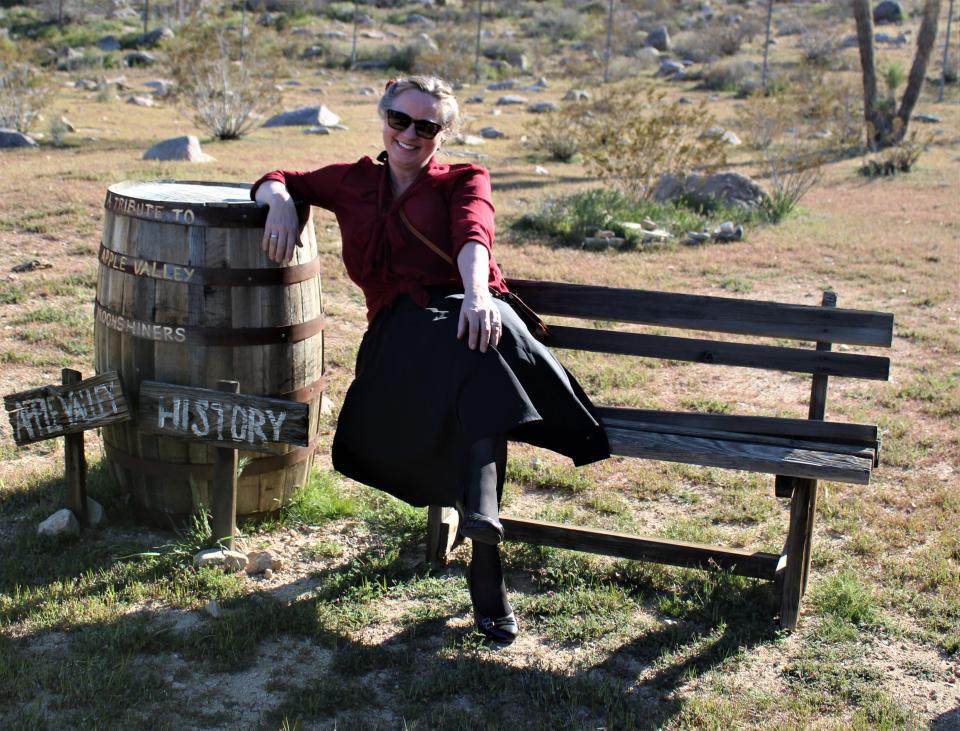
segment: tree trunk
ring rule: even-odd
[[[948,14],[944,45],[944,50],[942,64],[942,70],[939,90],[938,101],[942,102],[944,98],[945,85],[948,73],[949,47],[951,39],[951,28],[954,11],[954,0],[950,0],[948,8]]]
[[[354,3],[353,22],[352,43],[350,65],[351,70],[356,65],[357,59],[357,42],[359,13],[359,4],[357,0]]]
[[[607,30],[606,45],[604,69],[604,76],[603,80],[606,84],[609,79],[609,66],[612,50],[613,7],[615,0],[609,0],[608,7],[608,17]]]
[[[897,116],[900,122],[895,129],[895,142],[900,142],[905,136],[910,117],[921,92],[931,53],[933,49],[936,37],[941,4],[940,0],[925,0],[923,11],[923,17],[918,35],[916,52],[909,76],[907,86],[901,101]]]
[[[771,41],[772,12],[773,4],[773,0],[768,0],[763,60],[761,80],[761,87],[765,92],[767,88],[768,68],[768,54]]]
[[[474,79],[475,83],[478,83],[480,79],[480,65],[481,43],[482,15],[482,0],[477,0],[477,19],[476,42],[475,52],[474,75]]]
[[[869,0],[854,0],[853,7],[856,24],[861,65],[864,103],[864,117],[867,128],[867,145],[871,151],[883,146],[879,142],[888,137],[891,124],[890,116],[877,109],[877,82],[875,64],[873,38],[873,20]]]

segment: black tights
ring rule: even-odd
[[[500,436],[482,439],[471,445],[466,456],[463,478],[463,500],[466,512],[477,512],[497,519],[499,503],[502,497],[506,466],[507,442],[505,436]],[[474,541],[472,547],[471,573],[472,597],[477,611],[484,616],[494,618],[506,616],[511,611],[504,582],[498,546],[484,544]]]

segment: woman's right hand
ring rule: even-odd
[[[299,222],[296,207],[284,185],[276,181],[269,181],[261,187],[267,190],[257,190],[257,200],[268,205],[269,209],[261,245],[262,249],[273,262],[283,263],[292,259],[295,247],[299,246]]]

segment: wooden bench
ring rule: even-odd
[[[544,340],[553,349],[568,349],[806,374],[812,377],[807,419],[766,416],[678,412],[598,406],[613,454],[773,474],[776,496],[791,500],[784,550],[776,554],[636,536],[502,516],[506,539],[689,567],[717,567],[742,575],[776,581],[781,593],[780,624],[785,628],[795,628],[809,569],[819,479],[866,485],[879,458],[880,440],[876,425],[825,421],[828,377],[888,380],[890,358],[831,350],[833,344],[888,347],[892,344],[893,314],[836,308],[836,294],[826,291],[820,306],[519,280],[508,283],[538,314],[696,331],[680,337],[553,324]],[[455,540],[457,517],[454,510],[431,506],[428,512],[428,555],[434,567],[442,565]],[[791,346],[706,338],[699,334],[732,334],[791,341]],[[793,346],[792,341],[809,341],[816,347]]]

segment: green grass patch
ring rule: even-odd
[[[569,493],[581,493],[592,486],[590,479],[579,469],[566,465],[557,465],[539,460],[531,460],[508,458],[506,479],[523,486],[549,490],[556,490]]]

